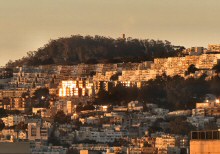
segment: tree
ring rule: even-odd
[[[95,71],[91,71],[90,74],[91,78],[92,77],[97,73]]]
[[[9,60],[6,65],[6,67],[10,67],[8,68],[13,67],[14,67],[14,62],[11,60]]]
[[[160,122],[164,121],[162,120],[164,119],[157,119],[149,129],[149,133],[159,132],[163,130],[162,129],[160,126]]]
[[[67,154],[80,154],[80,152],[75,148],[69,148],[67,152]]]
[[[81,112],[83,110],[83,106],[82,103],[79,103],[76,107],[76,112]]]
[[[46,97],[49,96],[49,89],[47,88],[37,88],[39,89],[35,90],[34,94],[33,92],[34,96],[35,97],[41,99],[42,97]]]
[[[92,104],[88,104],[84,106],[83,105],[83,110],[94,110],[95,108]]]
[[[110,80],[117,81],[119,76],[123,74],[121,72],[117,72],[117,73],[111,76]]]
[[[49,89],[47,88],[39,88],[36,90],[35,91],[33,95],[34,95],[32,98],[32,102],[36,102],[32,105],[35,107],[39,107],[48,108],[49,106],[49,100],[50,96],[49,93]]]
[[[27,124],[23,123],[25,122],[20,122],[15,128],[18,130],[26,130],[27,128]]]
[[[52,130],[52,131],[48,139],[48,143],[50,143],[54,146],[60,146],[61,145],[60,141],[55,135],[55,131],[56,125]]]
[[[63,111],[58,111],[54,117],[54,122],[56,122],[60,124],[70,123],[71,119],[71,117],[66,115],[65,115]]]
[[[22,98],[26,98],[30,97],[30,94],[27,92],[22,93],[22,97],[21,95]]]
[[[189,135],[190,131],[197,129],[193,126],[188,122],[187,122],[185,117],[178,117],[176,118],[175,119],[170,121],[169,124],[169,129],[170,129],[169,133],[174,134]]]
[[[215,70],[216,73],[220,73],[220,63],[216,64],[215,67],[214,65],[212,69]]]
[[[5,109],[1,108],[0,109],[0,118],[7,116],[7,111]]]
[[[187,73],[186,71],[186,75],[189,75],[191,73],[196,73],[194,72],[198,71],[198,67],[197,69],[194,64],[191,64],[188,68]]]
[[[4,129],[5,125],[3,121],[2,120],[1,118],[0,120],[0,131],[2,131]]]
[[[107,91],[103,89],[100,89],[97,95],[98,100],[101,101],[106,101],[109,97],[109,95]]]
[[[81,63],[93,64],[100,63],[105,63],[128,62],[137,62],[149,60],[156,58],[181,55],[182,50],[183,51],[184,47],[179,46],[179,47],[174,46],[168,41],[154,40],[150,40],[146,39],[142,40],[131,38],[126,41],[123,39],[114,39],[109,37],[97,36],[94,37],[90,36],[73,35],[73,36],[66,38],[60,38],[56,40],[50,40],[45,46],[40,48],[36,51],[28,52],[26,56],[18,60],[8,62],[7,66],[21,66],[25,64],[28,65],[46,65],[50,64],[65,65],[69,65]]]

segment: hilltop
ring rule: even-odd
[[[20,59],[13,61],[8,62],[7,66],[17,66],[28,65],[32,66],[53,64],[60,65],[69,65],[81,63],[93,64],[98,63],[109,63],[132,62],[139,62],[148,60],[152,60],[154,58],[160,58],[173,56],[177,56],[181,54],[184,47],[180,46],[176,46],[172,45],[169,41],[153,40],[145,39],[144,40],[129,38],[122,38],[114,39],[109,37],[97,36],[88,36],[74,35],[67,38],[60,38],[56,40],[50,40],[49,43],[40,48],[36,51],[31,51],[27,52],[27,55]]]

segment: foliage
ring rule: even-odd
[[[161,127],[160,126],[160,122],[163,122],[163,119],[157,119],[149,129],[148,128],[149,133],[153,133],[163,131]]]
[[[82,103],[79,103],[76,107],[76,112],[80,112],[84,110],[93,110],[96,108],[93,106],[94,102],[87,102],[87,104],[86,105],[82,105]]]
[[[205,76],[201,76],[201,77],[197,79],[191,78],[185,79],[179,76],[170,77],[165,75],[156,77],[156,79],[147,81],[143,86],[139,89],[135,87],[124,87],[119,84],[115,87],[111,88],[108,92],[101,89],[97,95],[96,103],[100,103],[105,102],[109,104],[118,105],[123,101],[130,102],[128,101],[136,100],[143,101],[147,103],[153,103],[158,105],[161,107],[166,108],[170,110],[187,109],[191,109],[195,107],[195,103],[202,101],[204,95],[210,93],[220,97],[220,77],[217,76],[212,78],[211,80],[205,80]]]
[[[193,126],[188,122],[187,122],[185,117],[177,117],[172,120],[170,120],[169,125],[169,129],[168,133],[174,134],[189,135],[190,133],[190,131],[195,130],[197,129]]]
[[[110,80],[117,81],[119,76],[123,74],[121,72],[117,72],[117,73],[111,76]]]
[[[6,113],[9,115],[16,115],[21,114],[21,111],[17,110],[6,110]]]
[[[23,92],[21,96],[22,98],[26,98],[30,97],[30,94],[28,92],[24,92],[24,94]]]
[[[60,38],[56,40],[52,40],[47,44],[44,47],[40,48],[36,51],[31,51],[27,53],[27,56],[15,61],[9,61],[7,65],[9,67],[27,65],[46,65],[50,64],[67,65],[82,63],[94,64],[99,63],[109,63],[132,62],[138,62],[142,61],[151,60],[154,58],[159,58],[171,56],[177,56],[181,54],[184,47],[174,47],[169,41],[153,40],[147,40],[149,39],[142,40],[134,39],[130,38],[126,40],[120,38],[116,39],[100,36],[94,36],[96,37],[88,36],[74,35],[68,38]]]
[[[84,108],[81,109],[86,110],[94,110],[95,108],[92,104],[88,104],[82,107]]]
[[[58,111],[54,117],[54,122],[56,122],[60,124],[63,124],[70,123],[71,119],[71,117],[66,115],[65,115],[63,111]]]
[[[0,118],[7,116],[7,111],[5,109],[1,108],[0,109]]]
[[[215,70],[216,73],[220,73],[220,63],[217,64],[211,69]]]
[[[1,118],[0,120],[0,131],[2,131],[4,129],[5,125],[3,121],[2,120]]]
[[[80,154],[79,150],[78,150],[75,148],[69,148],[67,152],[67,154]]]
[[[47,88],[37,88],[39,89],[35,90],[34,94],[33,92],[32,102],[34,102],[33,105],[33,107],[39,107],[48,108],[49,106],[49,100],[50,96],[49,93],[49,89]]]
[[[49,95],[49,89],[47,88],[37,88],[39,89],[35,90],[34,95],[34,97],[41,99],[43,97],[41,96],[46,97]]]
[[[90,77],[92,77],[97,73],[95,71],[91,71],[90,73]]]
[[[25,122],[20,122],[15,128],[18,130],[26,130],[27,128],[27,124],[23,123]]]
[[[6,68],[8,67],[4,68],[0,68],[0,79],[4,79],[13,77],[13,70],[10,68]]]
[[[197,69],[196,66],[193,64],[191,64],[185,74],[188,75],[192,73],[196,73],[194,72],[198,71],[198,67]]]

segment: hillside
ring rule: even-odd
[[[11,66],[32,65],[44,65],[51,64],[68,65],[82,63],[106,63],[129,62],[137,62],[149,60],[160,57],[176,56],[181,54],[184,47],[178,46],[173,46],[169,41],[153,40],[142,40],[130,38],[124,39],[120,38],[116,39],[100,36],[91,37],[93,36],[86,36],[74,35],[67,38],[60,38],[56,40],[52,40],[47,44],[36,51],[32,51],[28,52],[26,56],[21,59],[14,61],[15,62],[9,61],[7,66]]]

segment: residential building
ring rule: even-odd
[[[49,134],[50,123],[49,125],[46,123],[42,124],[38,122],[33,122],[35,123],[28,123],[28,140],[48,140]]]
[[[155,147],[158,149],[158,154],[166,154],[168,153],[168,149],[171,148],[175,147],[176,145],[176,140],[174,136],[168,135],[163,135],[160,137],[156,137]]]
[[[25,120],[24,116],[22,115],[10,115],[1,119],[3,120],[3,121],[6,127],[9,127],[17,125],[21,122],[24,122]]]
[[[191,132],[190,149],[190,154],[215,154],[220,153],[220,147],[219,149],[220,141],[220,134],[219,130],[206,130],[202,131],[195,131]]]

